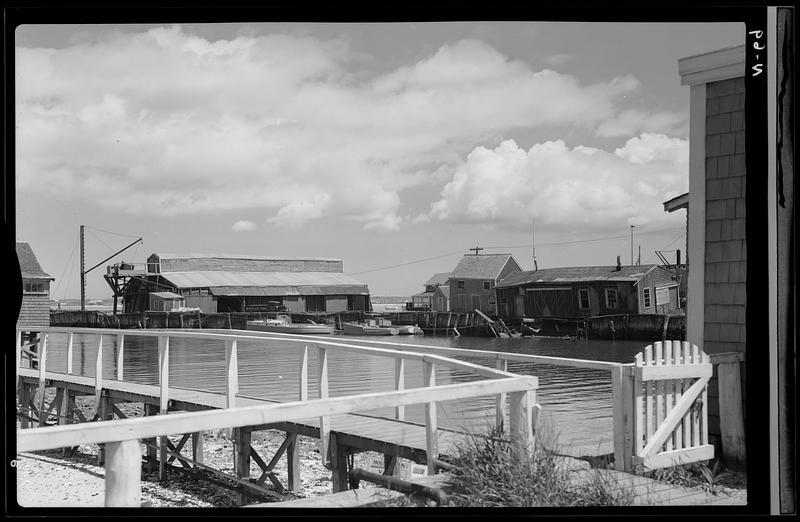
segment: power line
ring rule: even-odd
[[[447,257],[462,253],[463,251],[461,250],[450,253],[412,261],[395,265],[387,266],[385,267],[350,273],[350,275],[357,275],[374,272],[386,270],[408,266],[414,264],[436,259]]]
[[[62,272],[61,277],[58,282],[55,289],[54,294],[57,294],[61,286],[61,282],[65,280],[65,276],[69,269],[71,265],[74,258],[78,243],[73,243],[73,248],[67,263],[64,268]]]
[[[105,230],[90,226],[86,225],[84,225],[86,229],[87,228],[114,235],[125,237],[134,238],[138,238],[139,236],[117,233]]]

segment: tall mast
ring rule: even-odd
[[[533,250],[532,252],[533,256],[534,270],[538,270],[538,265],[536,257],[535,248],[535,222],[536,221],[532,222],[532,232]]]
[[[81,311],[85,310],[85,270],[84,272],[85,264],[85,259],[84,236],[84,225],[80,225],[80,280],[81,302]]]

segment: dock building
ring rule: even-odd
[[[450,298],[448,282],[451,275],[450,271],[449,272],[437,273],[424,283],[425,291],[411,296],[411,309],[423,311],[450,312],[449,300]]]
[[[22,300],[20,312],[17,321],[17,328],[37,328],[50,326],[50,316],[49,312],[50,304],[49,294],[50,282],[56,279],[43,271],[36,256],[28,242],[16,242],[16,252],[20,267],[22,280]]]
[[[513,273],[499,282],[496,288],[500,319],[518,319],[524,317],[548,317],[571,318],[630,313],[651,314],[678,314],[680,309],[679,284],[675,271],[659,265],[645,265],[625,266],[610,266],[570,267],[543,269]]]
[[[185,308],[198,308],[203,313],[272,311],[277,308],[284,308],[291,312],[333,312],[355,310],[370,310],[369,290],[365,283],[343,273],[343,260],[331,258],[298,258],[221,254],[176,254],[154,253],[147,260],[146,270],[142,276],[132,278],[124,287],[124,309],[127,314],[141,312],[150,308],[154,302],[164,302],[153,298],[170,291],[173,302],[181,302]]]
[[[465,254],[453,270],[449,280],[450,308],[452,312],[470,312],[477,309],[490,315],[498,315],[495,291],[495,286],[503,279],[522,270],[511,254],[476,254]]]

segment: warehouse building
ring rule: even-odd
[[[49,303],[50,282],[55,279],[43,271],[29,243],[25,242],[16,242],[16,252],[20,267],[23,286],[21,307],[17,321],[17,328],[38,328],[50,326]]]
[[[368,286],[363,282],[344,274],[342,260],[331,258],[292,258],[219,254],[154,254],[148,257],[146,272],[143,277],[134,278],[125,286],[124,307],[125,313],[137,313],[149,309],[154,301],[152,296],[168,292],[182,297],[181,306],[188,308],[198,308],[205,313],[228,312],[259,312],[285,308],[291,312],[333,312],[371,309]]]

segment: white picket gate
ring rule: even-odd
[[[647,346],[643,351],[636,355],[631,374],[633,381],[631,388],[633,405],[632,412],[632,469],[638,472],[711,459],[714,455],[714,446],[708,443],[707,385],[712,375],[712,366],[709,356],[687,341],[663,341]]]

